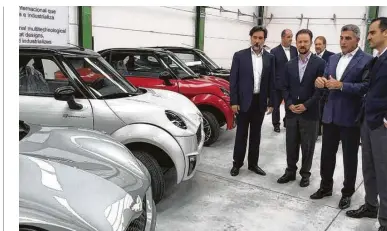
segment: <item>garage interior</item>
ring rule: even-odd
[[[166,191],[163,200],[157,204],[157,231],[278,231],[282,230],[297,231],[360,231],[377,230],[379,226],[378,220],[366,218],[360,219],[348,218],[345,214],[346,210],[356,209],[364,203],[364,190],[361,160],[361,147],[358,154],[359,160],[357,175],[356,188],[350,208],[343,210],[338,208],[344,176],[344,171],[341,144],[338,151],[334,179],[333,196],[314,201],[309,198],[320,186],[321,135],[317,140],[315,149],[310,186],[303,188],[299,187],[300,176],[297,172],[297,180],[286,184],[278,184],[277,179],[283,175],[286,164],[285,138],[286,130],[281,123],[280,133],[274,132],[270,114],[266,115],[263,123],[260,150],[259,165],[268,175],[261,176],[247,170],[246,161],[238,176],[232,178],[230,174],[236,129],[227,131],[223,128],[217,141],[209,147],[203,147],[198,168],[193,178],[178,185],[173,184],[176,178],[172,171],[168,176]],[[387,6],[314,7],[308,6],[299,7],[265,6],[144,6],[129,7],[103,6],[69,6],[69,44],[99,51],[109,48],[130,48],[164,46],[190,47],[200,49],[222,68],[231,68],[232,57],[235,52],[250,46],[249,31],[254,25],[264,25],[269,32],[265,43],[268,50],[281,44],[281,30],[290,29],[295,34],[299,29],[308,28],[313,32],[314,38],[320,35],[327,37],[327,50],[337,53],[341,51],[339,41],[341,26],[348,24],[354,24],[360,27],[361,33],[360,48],[371,54],[375,52],[368,45],[366,39],[369,21],[379,16],[387,16]],[[285,112],[281,105],[281,122]],[[314,45],[310,48],[314,54]],[[294,37],[292,45],[296,45]]]
[[[300,188],[299,183],[301,178],[298,174],[296,181],[282,185],[278,184],[277,180],[283,173],[286,166],[285,137],[285,129],[281,127],[281,133],[275,133],[272,128],[271,116],[266,116],[262,128],[261,150],[259,162],[260,166],[268,175],[260,176],[248,170],[246,165],[242,167],[238,176],[234,177],[230,176],[229,172],[232,165],[232,155],[234,144],[235,131],[221,133],[219,141],[211,146],[203,149],[201,162],[198,171],[191,181],[185,182],[177,187],[170,187],[164,200],[157,205],[158,215],[157,230],[204,230],[225,231],[282,230],[297,231],[301,230],[336,231],[342,230],[353,231],[377,230],[378,224],[377,219],[353,219],[346,217],[345,211],[338,208],[343,180],[343,167],[341,146],[339,147],[334,178],[333,196],[313,201],[308,197],[318,189],[320,182],[320,176],[321,136],[317,141],[314,155],[310,185],[306,188]],[[361,161],[359,161],[356,189],[350,209],[357,208],[364,203],[364,195],[363,178],[361,172]]]

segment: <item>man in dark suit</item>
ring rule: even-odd
[[[272,123],[274,127],[274,131],[280,133],[280,106],[283,100],[282,91],[282,83],[284,79],[284,74],[285,64],[290,60],[294,58],[298,55],[297,48],[291,45],[293,36],[292,30],[286,29],[281,32],[281,44],[271,50],[270,53],[275,56],[275,69],[276,67],[275,74],[276,72],[275,81],[275,90],[276,88],[273,105],[274,106],[272,116]],[[286,127],[285,116],[283,119],[284,127]],[[286,107],[285,110],[286,112]]]
[[[321,178],[321,185],[317,192],[310,196],[311,199],[320,199],[324,197],[332,195],[334,169],[336,164],[336,156],[341,140],[343,152],[344,172],[344,186],[341,191],[342,197],[339,203],[339,208],[344,209],[349,207],[351,202],[351,197],[355,191],[355,187],[358,161],[358,151],[360,139],[360,128],[356,120],[357,116],[360,111],[362,98],[368,89],[368,80],[363,78],[363,70],[372,58],[372,56],[362,51],[358,45],[360,38],[360,30],[358,26],[354,25],[346,25],[341,28],[340,43],[342,52],[331,56],[325,70],[324,77],[319,77],[316,81],[316,87],[321,88],[327,88],[329,91],[327,103],[324,108],[323,121],[323,138],[322,143],[320,172]]]
[[[335,53],[326,50],[326,38],[323,36],[317,36],[314,42],[316,54],[319,57],[325,60],[326,63],[328,63],[329,57]],[[323,111],[325,104],[327,100],[327,91],[322,91],[322,95],[319,102],[320,116],[319,133],[319,137],[322,133],[322,123]]]
[[[275,64],[274,56],[262,48],[267,37],[267,31],[264,27],[254,26],[249,33],[252,47],[236,52],[233,57],[230,78],[230,94],[232,109],[237,115],[237,127],[233,158],[234,160],[230,175],[235,176],[239,174],[239,170],[242,166],[245,158],[248,133],[249,125],[250,131],[248,157],[248,169],[260,175],[267,175],[258,165],[262,123],[265,115],[265,111],[272,112],[272,96],[274,89]]]
[[[320,97],[320,91],[313,86],[316,78],[324,73],[325,61],[310,52],[313,35],[311,31],[307,29],[301,29],[296,35],[296,40],[297,48],[299,52],[299,56],[289,61],[285,67],[284,92],[285,103],[289,111],[286,116],[286,140],[287,168],[284,175],[276,182],[283,184],[296,179],[297,163],[299,159],[299,151],[301,145],[302,155],[302,166],[300,170],[300,174],[302,178],[300,182],[300,187],[307,187],[309,184],[310,173],[318,130],[319,112],[318,101]]]
[[[361,112],[361,119],[362,125],[361,129],[362,149],[362,162],[365,194],[365,204],[358,209],[347,211],[346,215],[350,217],[357,218],[367,217],[374,218],[378,216],[380,225],[379,231],[387,231],[387,17],[381,17],[372,21],[369,28],[368,39],[370,46],[378,51],[378,55],[370,62],[368,75],[370,80],[369,89],[365,97],[363,110]],[[379,195],[380,203],[378,203],[378,197]]]

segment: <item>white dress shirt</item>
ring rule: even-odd
[[[285,47],[281,45],[285,53],[288,60],[289,62],[290,58],[290,47]]]
[[[382,52],[377,54],[377,57],[379,57],[385,53],[387,49],[387,46]]]
[[[358,47],[353,51],[344,55],[343,53],[338,63],[336,70],[336,78],[339,82],[340,81],[345,70],[352,59],[353,57],[359,49],[359,47]]]
[[[319,54],[315,54],[319,57],[320,57],[321,59],[324,54],[326,50],[325,49]]]
[[[263,62],[262,58],[263,50],[258,54],[257,55],[253,49],[251,49],[252,60],[254,77],[254,94],[258,94],[260,91],[261,76],[263,67]]]

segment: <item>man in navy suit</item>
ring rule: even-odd
[[[239,170],[242,166],[245,158],[248,133],[249,125],[250,131],[248,157],[248,169],[260,175],[267,175],[258,165],[259,153],[261,134],[261,128],[266,111],[272,112],[272,101],[274,89],[275,64],[274,56],[262,48],[267,37],[267,31],[264,27],[254,26],[249,33],[252,47],[236,52],[233,57],[230,78],[230,94],[232,109],[237,116],[237,127],[234,150],[233,160],[233,166],[230,173],[233,177],[239,174]]]
[[[274,106],[272,116],[272,123],[274,127],[274,131],[280,133],[280,105],[283,100],[282,91],[282,87],[284,78],[284,74],[285,64],[290,60],[294,58],[298,55],[297,48],[291,45],[292,41],[293,35],[292,31],[290,29],[286,29],[281,32],[281,44],[271,50],[270,53],[275,56],[275,74],[276,72],[275,81],[275,90],[276,88],[273,105]],[[284,127],[286,127],[286,121],[283,117]],[[286,107],[285,110],[286,112]]]
[[[317,36],[314,42],[316,54],[319,57],[323,59],[328,63],[329,57],[335,53],[326,50],[326,38],[323,36]],[[319,102],[320,116],[319,135],[323,134],[322,133],[322,123],[323,111],[325,104],[327,100],[327,92],[325,91],[323,91]]]
[[[286,142],[287,168],[284,175],[278,179],[278,183],[283,184],[296,179],[297,164],[299,157],[300,145],[302,152],[302,165],[300,171],[302,178],[300,182],[300,187],[307,187],[309,184],[310,173],[314,152],[318,129],[319,113],[318,101],[321,93],[314,85],[316,78],[324,73],[325,61],[310,52],[313,35],[311,31],[307,29],[302,29],[296,33],[296,40],[297,48],[299,52],[299,56],[289,61],[285,67],[284,91],[285,105],[289,110],[286,116]]]
[[[357,218],[367,217],[374,218],[378,216],[380,225],[379,231],[387,231],[387,17],[381,17],[372,21],[369,28],[368,39],[370,47],[376,49],[378,52],[377,56],[370,62],[368,75],[369,79],[369,89],[365,97],[363,110],[361,112],[361,119],[362,125],[361,129],[362,149],[362,162],[365,194],[365,204],[358,209],[347,211],[346,215],[350,217]],[[378,203],[378,195],[381,203]]]
[[[358,45],[360,38],[360,30],[358,26],[354,25],[346,25],[341,28],[340,43],[342,52],[331,56],[325,70],[324,77],[319,77],[316,81],[316,87],[321,88],[326,88],[329,90],[327,103],[325,104],[323,118],[323,131],[320,172],[321,178],[321,185],[317,192],[310,196],[311,199],[320,199],[324,197],[332,195],[333,182],[333,178],[336,162],[336,156],[341,140],[343,152],[344,174],[344,186],[341,191],[342,197],[339,203],[339,208],[344,209],[349,207],[351,202],[351,197],[355,191],[355,187],[358,162],[358,152],[360,140],[360,127],[356,120],[361,108],[362,97],[368,91],[368,80],[364,78],[363,73],[366,66],[371,60],[372,56],[362,51]]]

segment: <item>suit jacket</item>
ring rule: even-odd
[[[331,52],[327,50],[326,49],[322,57],[320,58],[324,59],[324,60],[326,63],[326,65],[329,61],[329,57],[335,54],[336,53]],[[321,91],[322,95],[322,99],[324,99],[324,102],[323,103],[325,104],[327,96],[329,93],[329,91]]]
[[[318,102],[320,98],[321,93],[319,89],[315,88],[315,82],[316,78],[323,75],[325,66],[325,61],[314,54],[313,53],[310,57],[301,82],[300,83],[299,70],[299,57],[294,58],[287,63],[285,67],[285,74],[284,89],[283,93],[285,101],[286,107],[287,109],[291,105],[304,104],[307,110],[300,115],[305,119],[310,120],[319,120],[319,106]],[[291,118],[298,115],[288,110],[286,116],[286,117]]]
[[[281,44],[276,47],[269,52],[275,56],[275,69],[276,67],[275,74],[276,72],[275,81],[275,86],[276,90],[282,90],[283,88],[283,81],[285,77],[284,78],[285,65],[288,61],[287,57],[283,48]],[[290,59],[292,59],[298,56],[298,52],[296,47],[292,46],[290,46]]]
[[[384,123],[383,121],[384,117],[387,121],[387,52],[385,51],[377,60],[370,71],[369,74],[370,81],[369,86],[369,90],[365,97],[365,118],[367,123],[371,130],[373,130],[383,125]]]
[[[368,87],[368,80],[364,78],[363,73],[367,64],[373,57],[359,49],[355,54],[345,70],[340,80],[343,84],[342,90],[329,90],[327,101],[325,105],[322,121],[325,123],[333,123],[339,126],[351,127],[358,126],[357,117],[361,108],[362,98],[367,91]],[[339,53],[331,56],[325,70],[324,76],[328,79],[330,75],[334,78],[336,78],[336,71],[338,63],[341,57],[341,53]]]
[[[325,50],[323,55],[322,58],[323,59],[324,59],[327,64],[329,60],[329,58],[330,56],[336,54],[327,50]]]
[[[234,54],[231,68],[230,79],[230,91],[231,105],[239,105],[242,112],[248,111],[253,97],[254,77],[252,60],[251,47],[243,50],[239,51]],[[262,58],[263,66],[261,77],[259,99],[260,97],[259,106],[261,111],[265,112],[268,106],[272,107],[273,94],[274,88],[275,64],[274,56],[265,50],[263,50],[263,54]]]

